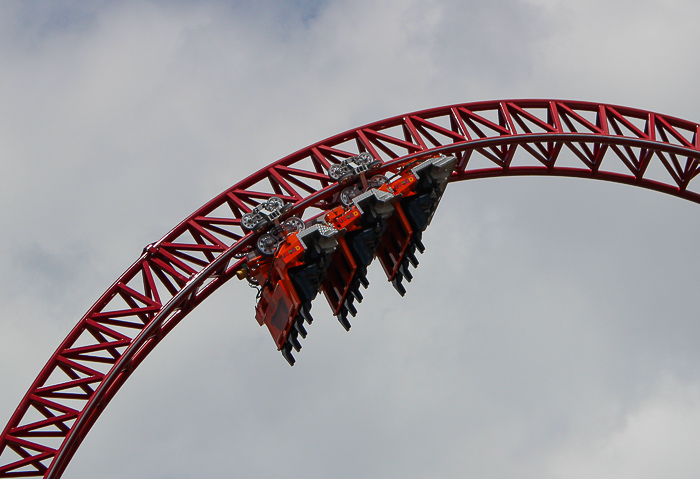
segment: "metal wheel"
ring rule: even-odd
[[[261,235],[256,244],[261,253],[269,256],[274,254],[277,248],[278,242],[277,238],[270,234]]]
[[[285,220],[283,224],[285,229],[287,233],[293,233],[298,232],[304,229],[305,226],[304,221],[297,217],[291,217]]]
[[[332,164],[329,168],[329,177],[337,182],[343,174],[344,170],[342,166],[338,164]]]
[[[268,199],[265,203],[265,207],[269,210],[271,211],[275,211],[280,209],[284,206],[284,202],[281,198],[274,196]]]
[[[343,189],[340,194],[339,199],[341,203],[345,206],[352,206],[352,200],[359,192],[359,188],[355,186],[351,186]]]
[[[382,175],[377,175],[373,177],[368,181],[368,186],[371,188],[378,188],[384,184],[388,183],[388,178],[386,176]]]
[[[259,216],[255,213],[247,213],[242,216],[241,221],[241,226],[248,230],[253,230],[259,222]]]
[[[358,163],[365,164],[367,164],[373,161],[373,157],[367,152],[363,152],[358,155]]]

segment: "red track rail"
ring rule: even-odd
[[[242,231],[239,218],[273,194],[292,204],[295,215],[307,217],[329,208],[337,186],[326,176],[330,164],[365,151],[384,161],[383,170],[393,169],[414,157],[440,152],[457,154],[459,160],[452,180],[519,175],[549,175],[600,179],[649,188],[700,203],[700,194],[691,188],[693,179],[700,173],[700,124],[632,108],[583,102],[552,100],[510,100],[453,105],[397,116],[336,135],[275,162],[228,189],[197,210],[156,243],[147,246],[136,262],[100,297],[60,345],[29,389],[0,437],[0,478],[21,477],[59,478],[92,425],[128,377],[165,335],[202,301],[232,277],[242,261],[236,255],[251,242],[253,236]],[[562,165],[563,151],[576,161],[571,167]]]

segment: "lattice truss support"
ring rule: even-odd
[[[700,184],[693,181],[700,171],[699,124],[655,113],[612,105],[556,100],[516,100],[460,104],[412,113],[376,122],[326,139],[275,162],[228,189],[197,210],[162,239],[146,247],[136,262],[111,286],[76,325],[39,374],[0,436],[0,478],[21,477],[59,478],[82,440],[115,393],[160,340],[194,308],[230,278],[244,261],[240,253],[255,241],[255,233],[245,233],[240,224],[242,215],[272,196],[281,197],[298,217],[307,218],[332,208],[338,187],[328,176],[329,166],[365,151],[383,162],[379,172],[397,171],[408,160],[437,153],[454,154],[459,159],[451,181],[511,175],[550,175],[601,179],[649,188],[700,203]]]

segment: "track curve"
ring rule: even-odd
[[[282,158],[232,186],[190,215],[161,239],[147,246],[139,258],[96,302],[71,331],[41,371],[0,436],[0,477],[30,477],[59,478],[90,428],[130,374],[169,331],[209,295],[234,276],[243,261],[239,254],[253,242],[254,234],[244,232],[240,224],[241,216],[271,196],[281,196],[297,216],[308,218],[331,208],[338,188],[326,175],[331,164],[365,151],[382,160],[382,171],[394,171],[411,159],[440,152],[455,154],[459,160],[450,181],[504,176],[545,175],[599,179],[647,188],[700,203],[700,182],[692,182],[700,172],[700,124],[648,111],[606,104],[560,100],[503,100],[488,102],[458,104],[396,116],[341,133]]]

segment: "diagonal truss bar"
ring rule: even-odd
[[[347,131],[298,151],[271,164],[234,185],[198,209],[157,242],[146,246],[137,261],[99,298],[67,336],[39,374],[0,436],[0,478],[19,477],[59,478],[78,447],[107,404],[138,365],[187,314],[233,276],[244,260],[243,255],[257,237],[241,228],[241,216],[271,196],[278,196],[291,206],[290,213],[306,218],[334,207],[339,187],[326,175],[331,164],[366,151],[384,162],[379,172],[392,173],[411,160],[440,153],[453,153],[460,159],[451,181],[504,176],[545,175],[597,179],[644,187],[700,203],[700,184],[693,184],[700,171],[700,124],[664,115],[620,106],[564,100],[502,100],[496,101],[458,104],[405,114]],[[563,150],[568,151],[576,162],[574,166],[560,165]],[[63,439],[56,449],[56,438]]]

